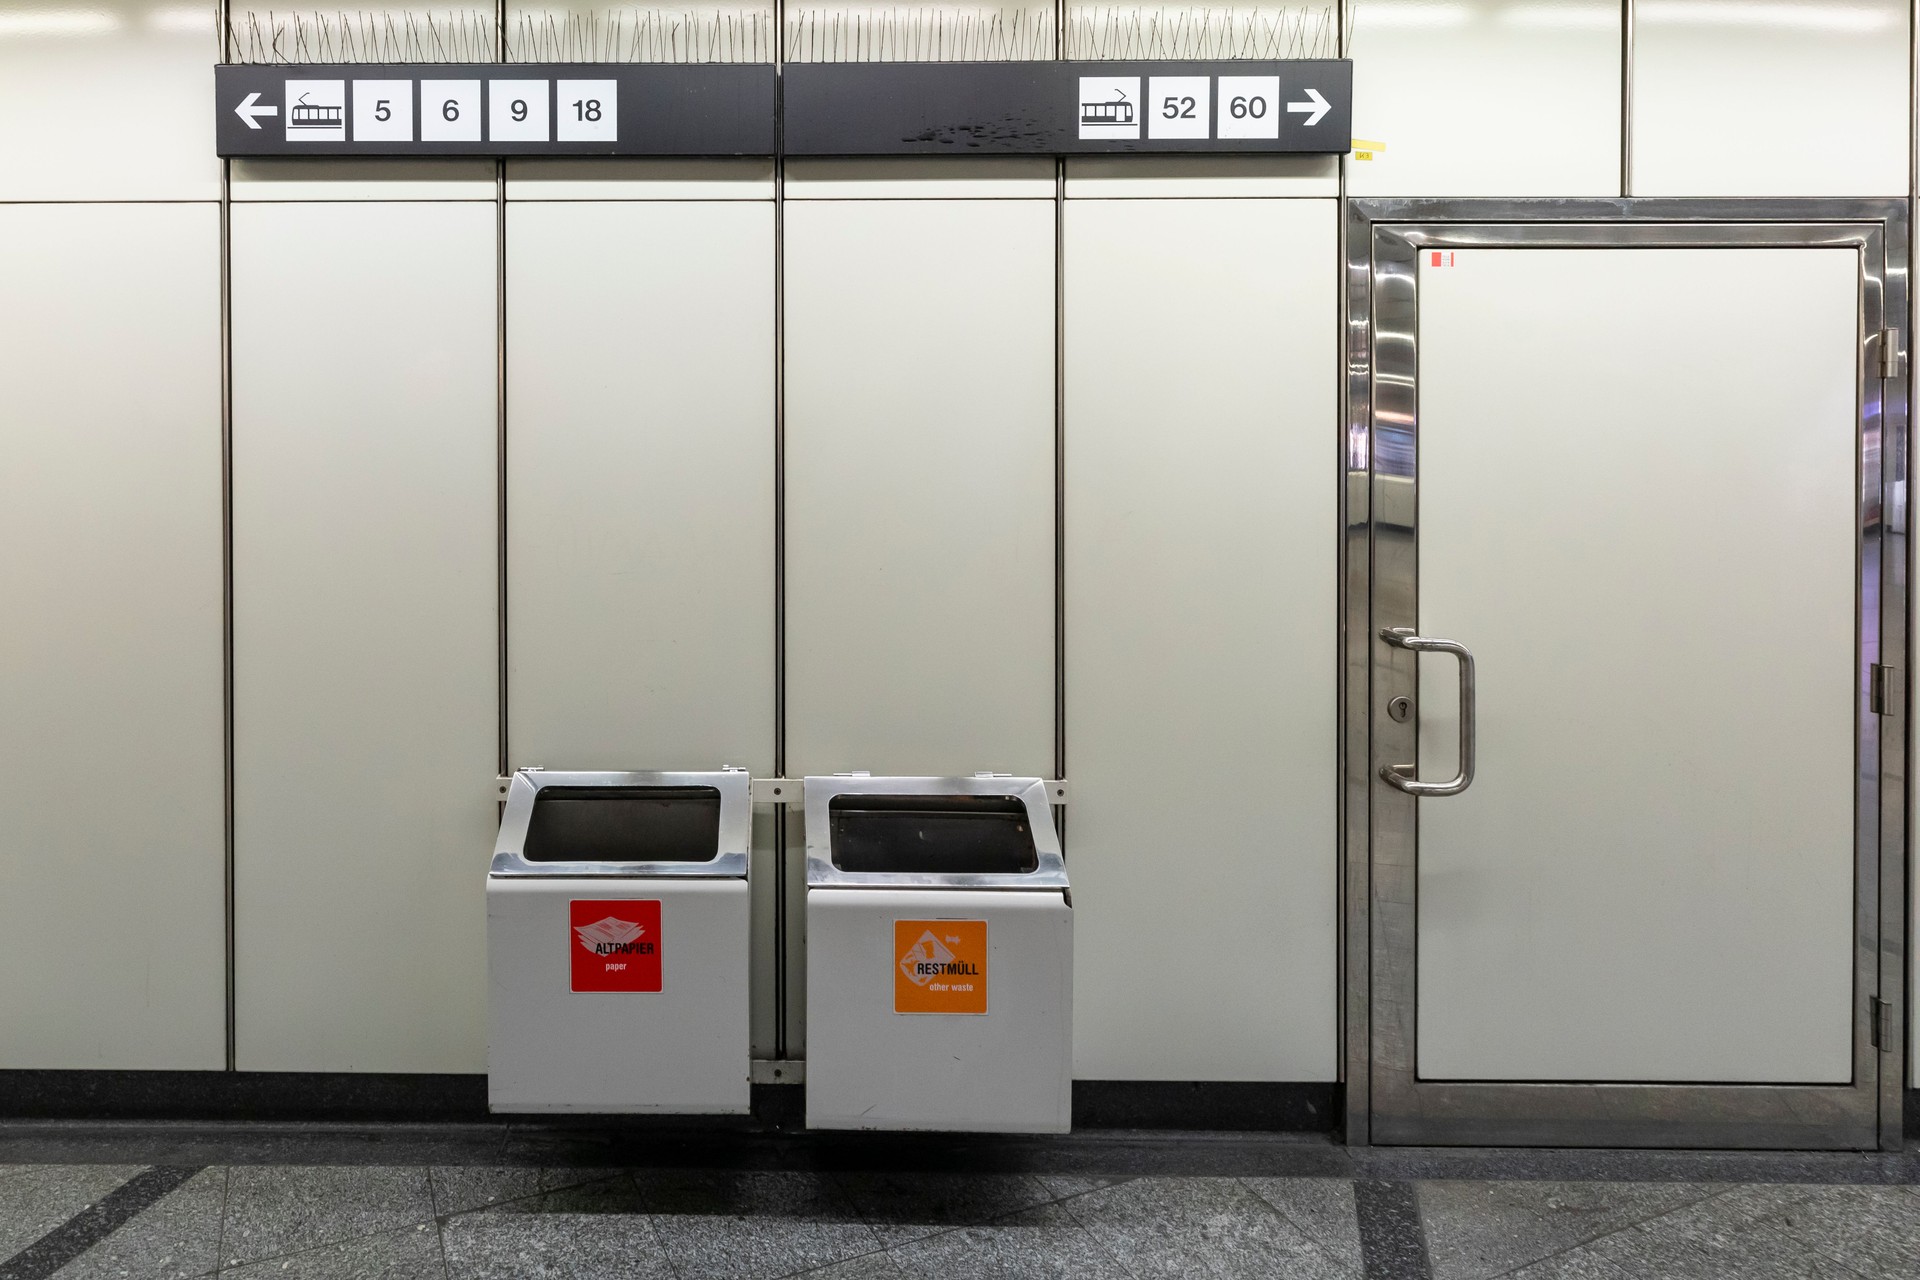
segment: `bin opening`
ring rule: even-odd
[[[590,787],[548,786],[536,792],[522,856],[529,862],[710,862],[719,853],[720,791],[707,786],[624,786]]]
[[[1013,796],[840,794],[829,801],[830,846],[833,866],[848,872],[918,874],[1026,874],[1038,869],[1038,855],[1025,804]]]

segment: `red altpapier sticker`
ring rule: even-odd
[[[662,990],[661,907],[660,900],[572,900],[570,906],[571,991],[578,992],[658,992]]]

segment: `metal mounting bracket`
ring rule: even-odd
[[[806,1081],[806,1061],[797,1059],[768,1059],[756,1058],[751,1060],[750,1079],[751,1084],[800,1084]]]
[[[752,802],[757,806],[774,805],[797,806],[802,803],[804,796],[804,784],[802,779],[782,778],[753,778],[750,785]]]
[[[804,801],[804,780],[795,778],[752,778],[750,786],[752,802],[757,806],[785,805],[798,807]],[[1050,804],[1057,806],[1066,805],[1068,796],[1068,785],[1065,779],[1044,780]],[[508,775],[494,777],[491,798],[494,802],[504,802],[507,797],[512,778]]]

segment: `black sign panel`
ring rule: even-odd
[[[1347,60],[1233,61],[1185,62],[788,63],[783,70],[784,154],[800,156],[979,154],[1219,153],[1344,153],[1351,148],[1352,63]]]
[[[766,64],[492,64],[223,65],[216,67],[217,150],[221,156],[766,156],[776,153],[776,69]]]

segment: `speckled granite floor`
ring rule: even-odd
[[[1629,1277],[1920,1277],[1920,1163],[1912,1156],[1649,1154],[1573,1152],[1349,1151],[1319,1139],[1202,1134],[1107,1134],[1052,1140],[810,1140],[510,1130],[504,1127],[84,1125],[0,1124],[0,1278],[237,1276],[314,1280],[433,1277],[817,1277],[821,1280],[1160,1277],[1620,1280]]]

